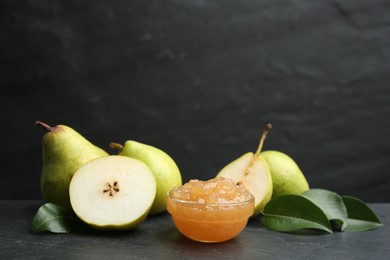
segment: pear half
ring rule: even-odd
[[[139,225],[147,216],[150,210],[154,200],[156,192],[156,182],[154,176],[146,165],[142,162],[132,158],[116,155],[112,155],[92,160],[80,167],[73,177],[70,184],[69,191],[71,206],[78,217],[87,224],[97,229],[104,230],[124,230],[131,229]]]
[[[260,143],[256,153],[250,152],[247,153],[225,166],[217,175],[227,178],[233,179],[238,184],[242,183],[255,197],[255,208],[252,216],[258,215],[262,210],[266,204],[271,198],[273,190],[272,179],[267,163],[260,155],[263,143],[269,130],[271,129],[272,125],[268,124],[264,130],[260,140]]]

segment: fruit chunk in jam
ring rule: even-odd
[[[173,221],[180,232],[193,240],[205,242],[220,242],[228,240],[238,235],[246,226],[248,219],[253,213],[254,207],[254,196],[242,185],[238,185],[232,180],[221,177],[206,181],[192,180],[180,187],[174,189],[169,192],[167,202],[167,207],[168,211],[172,216]]]

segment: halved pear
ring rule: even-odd
[[[272,125],[268,124],[264,130],[260,140],[260,143],[256,153],[248,152],[224,167],[217,175],[227,178],[233,179],[237,184],[241,183],[255,196],[255,207],[253,216],[254,216],[260,213],[268,201],[271,199],[273,188],[271,175],[267,163],[260,155],[261,150],[268,131],[271,129]]]
[[[71,206],[78,217],[87,224],[97,229],[106,230],[125,230],[133,228],[139,225],[147,216],[150,210],[154,200],[156,192],[156,182],[154,177],[147,165],[140,161],[132,158],[116,155],[112,155],[92,160],[80,167],[74,175],[70,184],[69,191]]]

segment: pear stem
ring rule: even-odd
[[[264,141],[265,140],[268,133],[272,127],[272,124],[270,123],[268,123],[264,129],[261,136],[260,140],[259,145],[255,154],[255,156],[258,156],[260,153],[262,149]]]
[[[39,126],[43,128],[48,132],[52,131],[53,127],[52,127],[49,125],[45,123],[40,121],[36,121],[35,124],[35,125]]]
[[[123,145],[119,144],[120,143],[111,142],[110,145],[111,148],[116,149],[120,152],[121,151],[123,150]]]

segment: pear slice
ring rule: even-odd
[[[267,163],[260,155],[263,143],[269,130],[271,129],[272,125],[268,124],[264,130],[256,153],[248,152],[224,167],[217,175],[227,178],[233,179],[238,184],[242,184],[255,196],[255,207],[253,216],[254,216],[260,213],[268,201],[271,199],[273,188],[271,175]]]
[[[78,169],[71,181],[69,190],[71,206],[78,217],[87,224],[97,229],[104,230],[125,230],[133,228],[139,225],[147,216],[150,210],[154,200],[156,192],[156,182],[154,177],[147,165],[140,161],[132,158],[117,155],[113,155],[95,159],[88,162]]]

